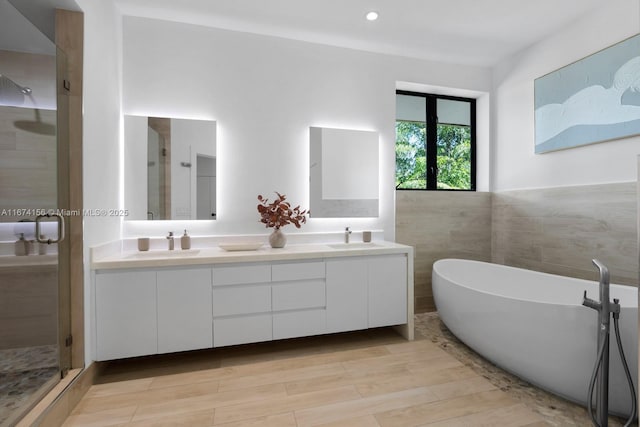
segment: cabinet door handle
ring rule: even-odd
[[[64,218],[62,215],[55,213],[52,214],[48,213],[43,215],[38,215],[36,218],[36,240],[40,243],[48,243],[46,244],[58,243],[64,240],[65,235]],[[40,239],[41,233],[40,234],[41,221],[44,218],[50,218],[55,216],[58,226],[58,234],[57,239]]]

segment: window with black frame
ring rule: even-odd
[[[450,190],[475,191],[475,99],[402,91],[396,91],[396,190]]]

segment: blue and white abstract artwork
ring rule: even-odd
[[[535,80],[534,84],[535,126],[535,154],[558,150],[640,134],[640,35],[635,36]]]

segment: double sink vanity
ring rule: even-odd
[[[384,241],[374,241],[369,243],[297,244],[275,249],[265,246],[253,251],[227,251],[218,246],[169,251],[159,250],[140,252],[123,250],[126,244],[112,245],[115,250],[92,250],[92,271],[95,359],[99,361],[333,333],[393,325],[406,339],[413,339],[413,247]]]
[[[247,250],[226,250],[216,241],[201,242],[186,250],[159,250],[167,247],[164,239],[158,239],[148,252],[135,251],[134,238],[92,248],[93,326],[95,360],[99,361],[366,329],[393,325],[406,339],[413,339],[413,249],[408,246],[382,241],[356,243],[296,244],[277,249],[263,246]],[[125,204],[134,235],[141,229],[154,229],[143,225],[148,220],[225,220],[219,217],[217,164],[228,160],[218,159],[215,121],[139,116],[124,116],[125,146],[124,166]],[[310,218],[375,218],[379,216],[379,136],[377,131],[324,128],[309,126],[309,174],[300,178],[308,179]]]

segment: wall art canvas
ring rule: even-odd
[[[535,80],[534,84],[535,128],[535,153],[542,153],[595,143],[640,134],[640,34],[619,43],[548,74]]]

